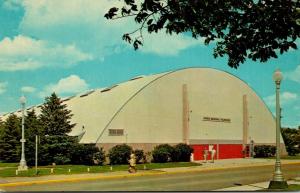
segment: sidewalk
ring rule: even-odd
[[[205,163],[202,161],[194,161],[197,163],[201,163],[204,165],[200,166],[185,167],[173,168],[169,168],[159,169],[168,172],[178,172],[182,170],[187,171],[189,171],[218,170],[230,168],[250,167],[259,166],[274,165],[276,160],[272,159],[261,159],[257,158],[253,159],[254,158],[250,158],[242,159],[244,158],[240,159],[231,159],[215,160],[213,164],[209,161]],[[295,164],[300,163],[300,160],[281,160],[282,165],[283,164]]]
[[[269,184],[270,182],[268,181],[266,182],[262,182],[253,184],[237,186],[226,188],[214,190],[215,191],[255,191],[268,189]],[[300,177],[298,177],[292,180],[287,181],[288,184],[299,184],[300,186]]]
[[[231,168],[249,167],[270,165],[274,165],[275,161],[274,159],[235,159],[217,160],[213,163],[209,162],[205,163],[201,162],[198,163],[203,163],[201,166],[184,167],[170,168],[164,168],[152,170],[138,170],[138,173],[131,174],[126,171],[121,171],[101,173],[89,173],[81,174],[59,175],[53,175],[33,177],[10,177],[0,178],[0,190],[2,186],[3,187],[14,186],[19,186],[37,184],[53,183],[64,182],[70,182],[90,180],[103,179],[112,179],[130,177],[138,176],[155,175],[178,173],[194,172],[212,170],[219,170]],[[295,164],[300,163],[300,160],[282,160],[282,164]]]

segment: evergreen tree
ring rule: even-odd
[[[0,122],[0,139],[3,134],[4,128],[4,123],[1,119]]]
[[[48,164],[54,162],[57,164],[65,164],[71,162],[73,144],[77,142],[76,138],[68,136],[67,133],[71,131],[75,124],[71,124],[70,120],[73,115],[72,115],[70,110],[68,110],[66,105],[62,103],[61,99],[54,93],[50,97],[46,97],[44,105],[41,107],[41,111],[40,120],[43,126],[42,128],[42,132],[45,136],[41,136],[40,154],[39,159],[41,164]]]
[[[3,135],[4,135],[4,123],[1,119],[0,122],[0,140],[1,140]],[[1,141],[0,142],[0,153],[1,151]],[[0,155],[0,157],[0,162],[2,159]]]
[[[19,118],[15,115],[10,115],[4,123],[3,128],[1,132],[0,139],[0,157],[2,161],[9,162],[16,162],[20,160],[20,152],[21,146],[20,142],[21,136],[21,119]]]
[[[63,104],[60,98],[54,93],[49,97],[46,97],[44,105],[41,108],[41,112],[40,119],[44,126],[45,131],[44,132],[48,135],[67,135],[65,134],[71,131],[71,129],[76,125],[70,123],[70,120],[73,115],[69,109],[68,111],[66,104]]]
[[[30,111],[27,111],[27,115],[25,119],[25,137],[26,141],[25,150],[26,160],[28,165],[34,165],[35,161],[35,145],[36,135],[40,136],[43,135],[40,121],[36,115],[34,110]]]

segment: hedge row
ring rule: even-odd
[[[130,154],[133,153],[136,155],[136,162],[138,163],[145,162],[145,156],[144,151],[139,149],[135,150],[131,149],[133,148],[126,144],[120,144],[122,145],[117,145],[113,147],[109,150],[108,156],[109,158],[110,164],[114,165],[119,164],[128,164],[128,160],[130,159]]]
[[[271,145],[258,145],[254,146],[254,157],[259,158],[267,157],[271,157],[275,156],[276,152],[276,147]]]
[[[193,153],[193,149],[189,146],[181,143],[174,146],[170,146],[169,144],[164,144],[156,146],[152,152],[153,162],[161,163],[170,162],[189,162],[190,160],[191,153]]]
[[[152,162],[162,163],[169,162],[186,162],[190,161],[190,157],[193,150],[191,147],[185,144],[178,144],[174,146],[170,146],[169,144],[164,144],[156,146],[152,152],[148,152],[146,156],[143,150],[139,149],[133,150],[133,148],[126,144],[117,145],[111,148],[107,155],[101,147],[100,149],[93,144],[79,144],[74,146],[72,152],[71,156],[67,161],[64,155],[56,156],[54,160],[55,164],[65,164],[70,163],[74,164],[95,165],[104,165],[107,156],[109,159],[109,164],[113,165],[122,164],[127,164],[131,153],[134,153],[136,156],[136,163],[143,163],[147,162],[147,156],[151,155],[152,159],[150,158]]]
[[[191,154],[194,150],[189,146],[185,144],[178,144],[174,146],[170,146],[169,144],[163,144],[155,147],[153,151],[151,152],[152,156],[152,161],[155,162],[159,163],[172,162],[170,161],[177,162],[189,162]],[[123,145],[117,145],[110,149],[108,155],[110,162],[110,164],[114,165],[115,164],[127,164],[131,153],[132,151],[136,156],[136,161],[137,163],[146,162],[146,155],[145,155],[143,150],[134,150],[129,146],[125,144],[121,144]]]

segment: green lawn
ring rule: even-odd
[[[294,156],[281,156],[280,159],[286,159],[290,160],[295,159],[299,159],[300,161],[300,155],[296,155]],[[276,157],[265,157],[265,159],[276,159]]]
[[[66,174],[71,174],[88,173],[87,168],[90,168],[90,173],[99,173],[117,171],[124,171],[128,170],[128,165],[114,165],[112,166],[112,170],[110,170],[110,165],[98,166],[75,165],[58,165],[54,167],[52,166],[42,166],[38,168],[39,174],[39,176],[43,175]],[[200,166],[201,164],[187,162],[177,162],[173,163],[149,163],[145,164],[147,170],[155,169],[163,168],[180,167]],[[4,163],[0,163],[0,177],[15,177],[16,175],[16,171],[18,163],[9,163],[11,164]],[[33,167],[27,171],[23,171],[18,173],[18,176],[21,177],[36,176],[35,173],[35,168]],[[144,168],[144,164],[138,164],[137,167],[138,170],[143,170]],[[51,174],[51,168],[54,168],[54,174]],[[71,169],[71,172],[69,172],[69,169]]]
[[[0,168],[3,167],[17,167],[19,163],[4,163],[0,162]]]
[[[300,155],[295,155],[297,156],[282,156],[281,159],[300,159]]]

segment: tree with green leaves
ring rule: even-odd
[[[285,143],[288,154],[293,156],[299,153],[300,153],[300,131],[299,129],[283,128],[282,127],[281,131],[283,139]]]
[[[71,160],[72,149],[75,143],[77,143],[76,138],[67,135],[76,124],[72,124],[70,120],[73,115],[72,115],[70,110],[68,110],[66,105],[62,103],[61,99],[53,92],[50,97],[46,97],[45,102],[41,108],[41,113],[39,117],[42,124],[42,130],[43,136],[41,136],[40,163],[43,164],[48,164],[54,162],[57,164],[65,164],[70,162]]]
[[[1,161],[10,162],[18,162],[20,159],[20,150],[21,146],[20,142],[21,136],[21,119],[17,117],[17,116],[13,114],[14,115],[10,115],[4,123],[3,125],[3,129],[0,136],[0,157]]]
[[[124,32],[123,40],[133,44],[134,49],[138,49],[143,43],[143,33],[145,28],[150,33],[156,33],[160,31],[164,31],[169,34],[179,34],[183,33],[191,36],[196,39],[203,38],[206,45],[212,43],[216,44],[213,55],[216,57],[228,56],[228,66],[236,68],[248,58],[254,61],[266,62],[271,58],[278,58],[278,53],[282,54],[292,49],[297,49],[296,41],[300,36],[300,9],[300,0],[241,0],[243,1],[229,0],[224,1],[218,0],[123,0],[125,6],[119,7],[113,7],[104,15],[107,19],[134,18],[134,21],[139,24],[139,27],[131,32]]]
[[[42,130],[42,125],[36,114],[34,110],[30,110],[32,111],[27,111],[27,115],[25,118],[24,129],[25,127],[25,135],[26,143],[25,150],[26,160],[28,165],[34,165],[35,161],[35,149],[36,139],[36,135],[41,136],[39,135],[43,135]]]

